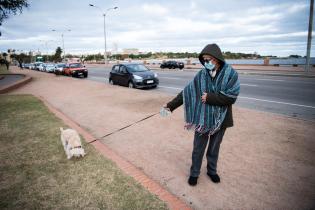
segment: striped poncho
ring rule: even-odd
[[[222,69],[219,71],[217,76],[213,80],[211,77],[207,69],[203,69],[199,71],[193,80],[184,88],[183,93],[184,108],[185,114],[185,119],[186,123],[185,128],[189,129],[194,128],[198,132],[202,134],[209,132],[209,136],[213,134],[220,129],[222,123],[225,118],[227,111],[228,106],[220,106],[210,105],[206,103],[202,103],[201,98],[202,94],[211,92],[213,93],[222,94],[229,97],[235,98],[238,96],[240,89],[240,84],[238,78],[237,72],[229,65],[225,63]]]

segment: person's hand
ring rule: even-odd
[[[204,92],[201,98],[202,102],[202,103],[206,103],[207,95],[208,94]]]
[[[160,112],[160,116],[165,117],[166,117],[171,114],[171,112],[169,108],[168,108],[166,104],[164,104],[161,109]]]

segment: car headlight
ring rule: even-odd
[[[137,75],[133,75],[134,79],[138,81],[142,81],[143,79],[143,77]]]
[[[156,73],[154,73],[154,77],[157,78],[158,76],[158,74]]]

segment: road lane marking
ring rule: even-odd
[[[313,106],[304,105],[300,104],[289,103],[277,101],[269,100],[255,98],[240,96],[237,97],[240,98],[253,100],[266,102],[273,103],[282,104],[286,105],[297,106],[302,107],[315,109],[315,107]]]
[[[241,86],[250,86],[257,87],[258,85],[249,84],[241,83]]]
[[[283,82],[286,80],[282,80],[270,79],[252,79],[255,80],[268,81],[274,81],[279,82]]]
[[[183,88],[177,88],[173,87],[163,86],[159,85],[158,87],[172,89],[179,90],[183,90]]]
[[[237,97],[240,98],[252,100],[267,102],[272,103],[282,104],[286,105],[297,106],[302,107],[315,109],[315,107],[313,106],[304,105],[300,104],[289,103],[278,101],[268,100],[255,98],[240,96]],[[179,88],[166,86],[161,86],[159,85],[158,87],[170,89],[181,90],[183,90],[183,88]]]
[[[163,77],[159,76],[159,78],[171,79],[176,80],[187,80],[183,78],[167,77]]]

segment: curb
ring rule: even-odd
[[[24,77],[24,78],[20,80],[15,82],[15,83],[5,86],[1,88],[0,89],[0,94],[3,94],[15,89],[16,89],[26,84],[32,80],[32,77],[24,75],[25,74],[9,74],[12,75],[23,75]]]
[[[190,210],[191,208],[184,202],[161,186],[160,184],[153,180],[135,166],[120,156],[104,144],[98,139],[97,139],[91,134],[84,129],[78,124],[65,115],[63,112],[54,107],[46,100],[41,96],[35,96],[40,100],[48,107],[48,109],[64,122],[65,124],[74,129],[83,136],[86,142],[92,144],[96,150],[97,150],[105,157],[111,160],[124,172],[128,175],[132,177],[151,193],[157,195],[162,201],[166,202],[170,209],[179,210]]]

